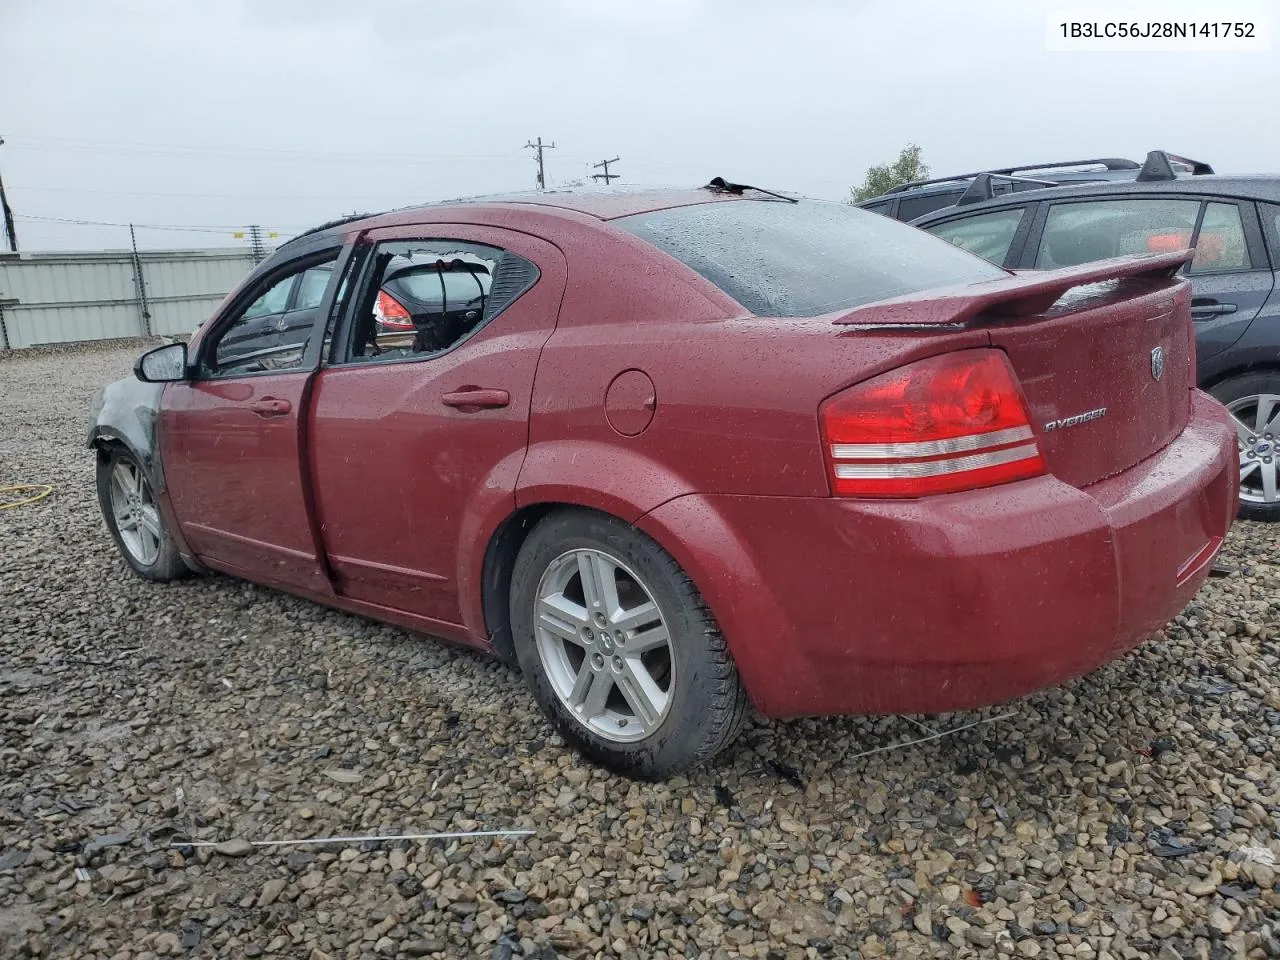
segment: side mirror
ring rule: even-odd
[[[185,380],[187,365],[187,356],[186,345],[182,343],[173,343],[152,350],[139,357],[134,366],[135,377],[142,382],[151,383],[161,383]]]

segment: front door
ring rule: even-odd
[[[332,592],[320,556],[304,493],[301,436],[310,386],[318,360],[320,311],[314,302],[306,308],[314,327],[262,322],[266,316],[289,317],[286,306],[296,302],[304,278],[313,277],[318,257],[331,267],[323,277],[328,282],[338,251],[333,250],[273,272],[235,301],[201,341],[195,361],[196,377],[166,387],[159,424],[162,466],[179,527],[194,553],[209,566],[275,586],[318,593]],[[287,327],[292,335],[280,336]]]
[[[565,283],[564,258],[554,246],[521,233],[453,224],[389,228],[371,232],[365,269],[337,338],[334,362],[319,373],[315,390],[312,432],[315,495],[327,559],[343,596],[452,624],[462,623],[459,601],[460,557],[474,536],[477,518],[491,509],[515,510],[514,487],[528,441],[528,420],[538,355],[554,328]],[[393,327],[382,322],[387,315],[399,318]]]

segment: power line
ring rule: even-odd
[[[592,180],[604,180],[607,187],[612,179],[620,179],[621,174],[609,174],[609,165],[620,162],[620,157],[616,156],[609,160],[604,160],[592,166],[596,169],[603,168],[604,172],[601,174],[591,174]]]
[[[535,149],[538,169],[536,181],[537,189],[541,190],[545,188],[544,150],[556,147],[554,142],[544,145],[539,135],[536,142],[528,142],[525,146],[526,149]]]
[[[84,189],[65,187],[36,187],[23,185],[23,192],[41,192],[45,193],[159,197],[191,199],[256,200],[313,200],[350,202],[354,199],[360,201],[391,201],[406,202],[405,194],[389,195],[371,195],[352,193],[337,195],[301,195],[274,193],[265,194],[239,193],[207,193],[193,192]]]
[[[144,229],[189,232],[222,233],[244,230],[242,225],[193,225],[128,223],[108,221],[28,215],[19,215],[17,219],[28,221],[81,225],[100,226]]]
[[[499,153],[435,153],[392,154],[355,151],[328,151],[316,149],[244,147],[213,144],[171,144],[47,137],[10,137],[10,143],[15,149],[126,154],[151,154],[190,157],[195,154],[204,159],[296,160],[301,158],[330,162],[366,162],[374,161],[415,165],[427,165],[435,161],[496,162],[510,163],[518,159],[519,154]]]

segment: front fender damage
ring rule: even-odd
[[[110,383],[101,391],[91,407],[86,438],[86,446],[102,452],[115,443],[124,447],[141,466],[149,481],[166,526],[176,542],[184,562],[193,570],[200,572],[204,569],[183,539],[168,493],[157,430],[164,384],[146,383],[131,377]]]

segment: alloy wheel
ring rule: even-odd
[[[1241,398],[1226,404],[1237,430],[1240,455],[1240,497],[1245,502],[1272,504],[1280,500],[1277,491],[1277,468],[1280,464],[1277,458],[1277,443],[1280,439],[1280,395],[1263,394]]]
[[[121,541],[133,560],[143,566],[150,566],[156,562],[160,553],[162,533],[161,520],[148,483],[139,466],[132,461],[121,459],[114,465],[110,480],[110,499],[113,516]]]
[[[533,616],[537,651],[545,674],[560,701],[577,721],[599,736],[613,742],[634,742],[653,734],[668,714],[675,687],[674,660],[668,624],[652,595],[635,572],[616,558],[596,549],[574,549],[560,555],[547,566],[535,595]]]

